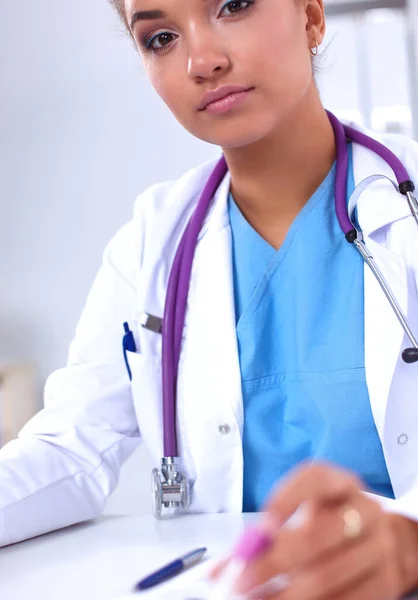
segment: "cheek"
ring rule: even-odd
[[[262,38],[258,40],[258,51],[253,50],[253,55],[256,56],[261,64],[265,64],[264,70],[275,65],[275,70],[290,70],[299,63],[306,57],[306,39],[305,34],[298,21],[290,17],[287,21],[281,17],[276,20],[272,19],[272,23],[264,26],[261,30],[263,34]]]
[[[296,94],[305,91],[306,87],[310,83],[312,76],[311,62],[309,52],[306,46],[305,38],[300,36],[298,31],[289,32],[285,31],[283,35],[271,36],[271,42],[265,41],[264,46],[257,54],[257,59],[258,63],[255,67],[255,72],[261,74],[261,79],[270,90],[277,93],[287,92],[290,100],[294,92]]]
[[[185,86],[180,85],[180,77],[175,73],[178,73],[178,68],[171,61],[166,61],[164,66],[161,68],[161,63],[155,68],[150,68],[146,69],[147,76],[153,88],[159,96],[172,112],[177,112],[177,108],[183,106],[187,107],[188,100],[184,95]]]
[[[166,86],[164,77],[161,74],[160,70],[155,68],[149,67],[145,67],[144,64],[146,74],[150,83],[158,95],[163,98],[164,93],[164,89]]]

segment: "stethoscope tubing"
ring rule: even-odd
[[[353,225],[346,209],[346,190],[348,171],[348,153],[346,148],[347,138],[367,148],[379,156],[390,166],[394,173],[399,187],[404,182],[410,181],[409,175],[403,164],[393,152],[378,141],[371,138],[349,126],[344,126],[331,112],[326,111],[333,128],[336,142],[337,160],[335,191],[335,205],[337,217],[341,228],[346,236],[349,232],[353,230]],[[409,203],[413,194],[406,194]]]
[[[413,346],[418,349],[418,343],[415,338],[413,332],[412,332],[402,311],[385,278],[373,258],[367,247],[361,239],[355,239],[354,244],[374,274],[399,321],[401,325]]]
[[[197,244],[197,239],[208,209],[219,183],[227,172],[227,164],[223,155],[215,167],[204,188],[196,208],[186,228],[176,253],[169,279],[163,321],[162,362],[163,410],[164,450],[164,457],[178,457],[176,426],[176,403],[175,392],[177,385],[177,375],[188,294],[194,255]]]

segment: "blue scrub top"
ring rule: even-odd
[[[365,377],[364,356],[364,282],[363,261],[354,246],[346,241],[337,220],[334,204],[334,188],[336,168],[335,164],[319,188],[295,218],[281,247],[277,250],[268,244],[245,219],[230,194],[229,199],[229,212],[233,244],[233,266],[238,345],[244,406],[244,431],[243,435],[244,479],[243,511],[259,511],[275,484],[293,467],[303,460],[312,459],[326,460],[346,468],[360,476],[371,491],[387,497],[394,497],[380,442],[372,414]],[[351,143],[349,149],[349,175],[347,185],[348,199],[354,189]]]

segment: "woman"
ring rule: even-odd
[[[191,511],[216,512],[266,509],[265,522],[275,541],[247,570],[239,585],[247,590],[277,574],[291,573],[291,584],[277,599],[391,599],[418,587],[418,468],[416,457],[418,410],[416,400],[417,366],[402,362],[403,331],[381,290],[352,244],[344,240],[334,209],[336,144],[333,129],[315,86],[311,58],[323,40],[325,26],[322,0],[174,1],[128,0],[114,3],[137,46],[150,82],[181,124],[194,136],[221,147],[229,170],[219,186],[200,231],[194,256],[177,382],[177,434],[182,467],[192,485]],[[1,506],[4,526],[0,541],[3,545],[99,515],[117,482],[120,466],[143,438],[157,462],[162,457],[161,326],[169,275],[180,239],[215,163],[211,161],[186,173],[179,181],[159,184],[146,190],[137,201],[134,218],[110,242],[77,329],[67,367],[49,376],[45,392],[45,407],[1,453]],[[363,193],[356,213],[367,241],[412,325],[416,325],[418,250],[416,224],[406,203],[385,183]],[[349,144],[348,197],[364,177],[378,173],[394,176],[382,160],[358,144]],[[384,140],[418,181],[418,146],[410,140],[386,135]],[[302,503],[309,508],[302,526],[293,531],[280,527]],[[133,336],[124,347],[131,385],[120,346],[122,322],[129,322]]]

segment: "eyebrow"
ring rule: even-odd
[[[132,30],[137,22],[143,20],[151,20],[162,19],[166,18],[166,14],[160,10],[150,10],[148,11],[138,11],[133,14],[131,21],[130,26]]]

